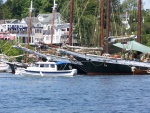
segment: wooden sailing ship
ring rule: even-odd
[[[86,70],[88,75],[102,75],[106,74],[113,75],[115,74],[120,75],[124,75],[141,74],[148,74],[148,71],[150,67],[150,62],[143,62],[138,59],[135,58],[129,59],[116,58],[109,55],[108,52],[109,52],[108,47],[108,43],[106,43],[106,47],[105,50],[106,54],[102,56],[100,54],[98,55],[91,54],[85,53],[83,54],[71,51],[68,49],[69,50],[60,49],[59,51],[63,53],[71,55],[85,66]],[[103,22],[103,16],[104,0],[101,0],[101,29],[100,42],[100,46],[103,47],[103,37],[104,39],[103,32],[103,27],[104,29]],[[106,39],[108,40],[109,36],[109,23],[110,19],[109,15],[110,5],[110,0],[107,0],[107,35]],[[141,18],[141,0],[139,0],[139,18]],[[138,33],[138,42],[140,42],[140,30]],[[140,25],[140,21],[142,20],[137,21],[139,22],[138,25]],[[138,27],[138,29],[139,31],[141,27]],[[130,39],[133,37],[126,37]],[[130,43],[129,41],[126,43]]]

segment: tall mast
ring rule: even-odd
[[[107,40],[109,36],[110,26],[110,0],[107,0],[107,16],[106,29],[106,40]],[[106,42],[106,53],[108,53],[108,42]]]
[[[31,1],[29,11],[29,16],[28,29],[28,33],[27,44],[27,48],[29,48],[29,43],[31,31],[31,26],[32,16],[33,4],[32,0]],[[28,62],[28,58],[27,57],[28,57],[28,53],[27,52],[26,62],[27,63]]]
[[[69,45],[72,45],[72,35],[73,21],[73,14],[74,4],[74,0],[70,0],[70,22],[69,35]]]
[[[99,43],[100,47],[103,47],[103,43],[104,33],[104,0],[99,0],[100,12],[100,45]]]
[[[54,25],[55,13],[56,8],[57,4],[56,5],[55,0],[54,1],[54,3],[52,9],[52,20],[51,33],[51,41],[50,46],[52,46],[53,41],[54,29]]]
[[[138,29],[137,40],[140,44],[141,42],[141,23],[142,17],[141,19],[142,14],[141,16],[141,10],[142,0],[138,0]]]

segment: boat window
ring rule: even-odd
[[[40,67],[44,67],[44,64],[40,64]]]
[[[39,64],[33,64],[33,67],[39,67]]]
[[[51,64],[51,66],[50,64],[51,68],[55,68],[55,64]]]
[[[49,67],[49,64],[44,64],[44,67]]]
[[[66,31],[66,29],[62,28],[61,31]]]

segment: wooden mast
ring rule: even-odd
[[[28,26],[28,33],[27,44],[26,48],[29,48],[29,44],[31,31],[31,27],[32,15],[32,11],[33,9],[32,2],[33,4],[32,0],[31,1],[31,2],[29,10],[29,17],[28,21],[29,19]],[[26,64],[28,62],[28,58],[29,54],[27,52],[26,57]]]
[[[54,25],[55,15],[55,11],[57,4],[55,4],[55,0],[54,1],[54,3],[52,9],[52,20],[51,33],[51,41],[50,46],[52,46],[53,41],[54,29]]]
[[[107,16],[106,29],[106,40],[108,40],[110,28],[110,0],[107,0]],[[106,52],[107,54],[109,50],[108,49],[108,42],[106,42]]]
[[[99,42],[100,47],[103,47],[103,43],[104,33],[104,0],[99,0],[100,12],[100,44]]]
[[[70,22],[69,35],[69,45],[72,45],[72,35],[73,21],[73,14],[74,4],[74,0],[70,0]]]
[[[138,0],[138,29],[137,40],[140,44],[141,42],[141,23],[142,17],[141,19],[142,14],[141,16],[141,10],[142,0]]]

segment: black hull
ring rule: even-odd
[[[86,71],[86,70],[83,65],[76,64],[70,63],[72,64],[64,64],[58,65],[58,70],[69,70],[70,68],[75,69],[77,69],[77,73],[80,74],[87,74]]]
[[[25,68],[29,67],[27,65],[23,64],[15,64],[10,62],[6,63],[9,65],[12,72],[10,73],[15,74],[15,71],[17,67]]]
[[[85,67],[88,75],[131,75],[135,74],[131,69],[131,66],[121,64],[117,64],[102,62],[93,61],[87,60],[84,58],[74,56],[77,60],[81,62]],[[138,69],[142,70],[146,70],[149,68],[143,67],[135,67]],[[145,74],[145,71],[144,73],[138,73],[140,74]],[[137,72],[136,75],[137,74],[138,74]]]

